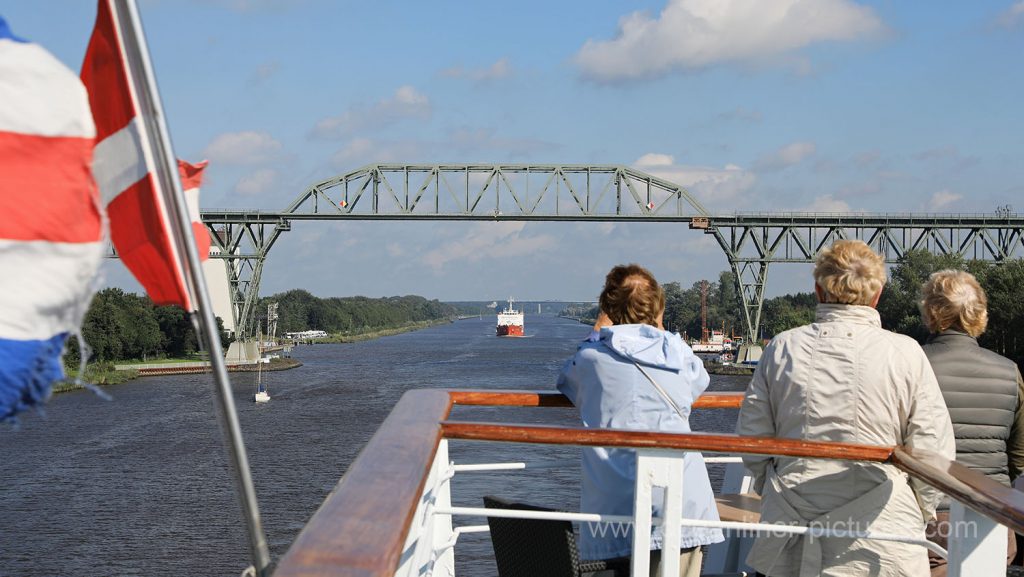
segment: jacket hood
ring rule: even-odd
[[[600,339],[603,344],[621,356],[645,365],[674,370],[680,370],[684,361],[694,356],[692,351],[686,347],[678,335],[643,324],[634,324],[630,325],[617,325],[601,328]]]

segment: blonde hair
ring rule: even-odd
[[[967,272],[956,270],[942,270],[932,274],[922,287],[922,300],[919,305],[924,323],[931,333],[940,333],[948,329],[960,330],[974,337],[981,335],[986,330],[988,318],[986,294],[974,276]]]
[[[873,251],[867,244],[859,240],[838,240],[830,247],[822,250],[817,257],[813,274],[815,281],[822,291],[822,302],[844,304],[870,306],[885,284],[885,274],[884,259]]]

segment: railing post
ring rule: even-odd
[[[724,531],[726,536],[725,541],[711,545],[705,560],[705,570],[710,573],[737,573],[743,571],[753,573],[752,569],[747,565],[745,560],[754,540],[753,535],[747,534],[743,531],[730,529]],[[720,494],[739,494],[754,493],[753,478],[742,463],[730,463],[726,465],[725,475]]]
[[[439,476],[434,503],[435,512],[428,521],[432,526],[433,541],[432,546],[435,552],[443,548],[434,560],[433,575],[441,577],[453,577],[455,573],[454,564],[454,546],[446,547],[454,537],[451,514],[437,514],[436,509],[447,509],[451,507],[451,476],[449,472],[450,465],[447,440],[441,439],[438,446],[434,462],[434,474]]]
[[[1005,527],[993,520],[967,507],[955,500],[951,500],[948,533],[948,577],[974,577],[984,575],[1005,575],[1008,531]]]
[[[406,537],[405,543],[395,575],[401,577],[410,577],[420,575],[433,575],[440,569],[436,574],[443,577],[449,577],[454,574],[454,556],[452,548],[440,551],[435,558],[435,551],[453,537],[451,515],[440,515],[433,512],[440,507],[450,508],[450,481],[448,474],[450,466],[446,440],[441,439],[439,443]]]
[[[663,501],[663,539],[661,555],[662,576],[679,574],[679,546],[681,531],[679,521],[682,517],[682,499],[683,473],[682,454],[663,450],[637,449],[637,470],[634,505],[633,548],[631,575],[648,575],[650,570],[650,554],[652,521],[651,517],[653,490],[655,486],[664,488]]]

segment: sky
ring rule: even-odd
[[[962,2],[814,0],[567,0],[555,2],[365,2],[302,0],[140,0],[140,8],[176,154],[189,161],[209,160],[201,207],[282,211],[311,184],[378,162],[420,164],[447,163],[617,164],[631,166],[687,187],[712,213],[771,211],[992,213],[998,206],[1024,207],[1024,0]],[[302,287],[320,297],[417,295],[444,300],[591,300],[599,294],[604,275],[612,265],[634,261],[649,268],[660,281],[690,286],[729,267],[715,240],[678,224],[375,221],[297,223],[272,247],[263,272],[261,295]],[[74,71],[79,71],[95,16],[95,3],[81,0],[0,1],[0,13],[16,34],[44,46]],[[812,283],[807,265],[772,265],[767,294],[810,290]],[[142,292],[117,260],[103,265],[107,284]]]

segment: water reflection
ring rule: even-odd
[[[47,406],[47,417],[26,416],[20,430],[0,429],[0,575],[237,575],[248,564],[246,541],[213,407],[212,387],[208,375],[145,378],[109,389],[116,399],[107,403],[84,391],[58,395]],[[451,324],[363,343],[298,347],[293,354],[304,366],[287,372],[263,373],[274,400],[261,406],[251,402],[254,375],[232,374],[232,381],[272,555],[278,559],[406,389],[429,387],[551,389],[560,366],[587,332],[587,327],[561,318],[526,316],[527,339],[495,338],[492,318],[468,319]],[[480,496],[492,492],[554,508],[577,508],[578,450],[522,445],[452,442],[452,458],[458,462],[491,462],[499,460],[555,460],[565,467],[552,470],[459,475],[452,483],[456,505],[480,506]],[[451,418],[574,425],[577,417],[571,409],[525,409],[456,407]],[[460,576],[494,575],[487,535],[466,535],[460,543],[456,562]],[[736,411],[697,412],[692,419],[694,430],[731,431]],[[742,390],[746,379],[713,378],[713,390]],[[456,524],[478,524],[481,520],[457,520]]]

